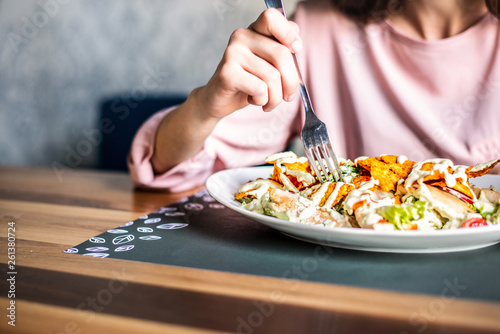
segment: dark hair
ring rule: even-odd
[[[372,21],[383,20],[391,13],[396,13],[401,10],[402,5],[400,0],[331,0],[336,8],[343,13],[355,19],[365,23]],[[496,18],[500,19],[500,0],[484,0],[488,9]]]

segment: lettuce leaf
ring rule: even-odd
[[[418,200],[412,203],[404,203],[399,205],[395,205],[385,206],[378,209],[377,212],[380,215],[386,220],[394,225],[398,229],[402,230],[407,229],[411,227],[413,221],[418,220],[423,218],[426,206],[426,202],[422,200]]]
[[[354,177],[359,176],[360,170],[361,169],[360,167],[355,165],[350,161],[348,161],[341,165],[340,168],[343,175],[353,176]]]
[[[289,220],[289,218],[286,212],[277,212],[267,207],[264,207],[263,210],[265,215],[276,217],[276,218],[284,220]]]
[[[480,213],[483,218],[487,219],[492,216],[497,214],[500,208],[500,199],[498,205],[496,205],[485,200],[480,197],[480,200],[475,202],[472,206],[479,213]]]
[[[493,224],[498,224],[500,221],[500,200],[499,200],[497,205],[491,203],[486,200],[481,200],[480,196],[480,200],[475,202],[472,206],[483,218],[487,220]]]

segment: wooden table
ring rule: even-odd
[[[0,333],[296,333],[500,333],[500,304],[459,299],[442,296],[429,296],[297,281],[294,290],[282,279],[110,259],[104,259],[66,254],[62,251],[92,237],[157,209],[191,193],[172,194],[134,190],[126,173],[80,170],[69,170],[58,176],[53,169],[0,167],[0,249],[3,277],[0,284]],[[8,254],[15,252],[15,267],[8,268]],[[16,230],[10,237],[15,244],[9,244],[9,230],[12,225]],[[9,317],[15,315],[15,327],[9,325]]]

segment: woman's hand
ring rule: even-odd
[[[283,101],[291,101],[298,89],[299,81],[291,52],[299,52],[302,47],[298,26],[293,22],[287,20],[281,13],[274,9],[267,9],[247,29],[237,29],[231,36],[223,57],[214,74],[206,86],[202,88],[201,96],[205,102],[205,107],[203,111],[212,117],[221,118],[249,104],[262,106],[264,111],[270,111]]]
[[[163,120],[158,128],[153,156],[151,160],[155,173],[163,173],[179,163],[192,157],[197,153],[220,119],[250,104],[261,106],[264,111],[270,111],[283,101],[291,101],[298,88],[299,80],[291,52],[298,52],[302,47],[297,24],[287,20],[281,13],[274,9],[268,9],[261,14],[257,20],[246,29],[238,29],[232,34],[222,59],[213,76],[205,86],[193,90],[184,104],[169,113]]]

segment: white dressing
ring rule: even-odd
[[[497,160],[469,167],[454,164],[448,159],[432,159],[414,163],[407,177],[393,181],[401,185],[396,192],[380,190],[378,180],[373,178],[362,182],[358,179],[356,187],[353,181],[358,177],[356,164],[369,157],[358,157],[353,165],[349,160],[342,160],[345,183],[341,182],[330,182],[320,183],[310,171],[304,167],[307,161],[306,157],[298,157],[292,152],[283,152],[269,156],[265,162],[275,163],[275,173],[273,177],[280,180],[281,184],[272,180],[257,180],[249,182],[238,190],[248,196],[242,206],[251,211],[268,214],[294,222],[310,224],[322,224],[326,226],[351,226],[348,222],[354,218],[359,227],[380,230],[409,229],[428,230],[460,228],[467,219],[487,217],[489,224],[500,222],[499,203],[491,203],[482,193],[468,202],[463,201],[459,192],[453,189],[459,181],[474,194],[468,183],[468,171],[477,172],[491,167]],[[281,207],[275,198],[270,198],[270,189],[280,189],[284,197],[293,198],[293,202]],[[427,184],[423,181],[429,176],[437,177],[446,184],[448,192]],[[333,207],[341,190],[346,185],[353,189],[344,197],[338,212]],[[400,154],[397,158],[397,164],[403,164],[409,160],[406,156]],[[297,163],[304,164],[297,167]]]

